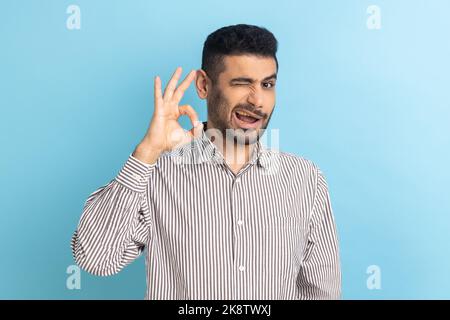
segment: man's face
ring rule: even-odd
[[[224,135],[229,134],[225,137],[241,144],[252,144],[256,142],[264,132],[268,125],[275,105],[275,86],[277,69],[275,59],[271,57],[260,57],[253,55],[236,55],[224,57],[225,70],[221,72],[216,84],[211,89],[208,93],[207,101],[208,113],[208,119],[212,124],[214,128],[219,130]]]

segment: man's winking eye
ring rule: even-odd
[[[247,77],[237,77],[239,78],[234,78],[230,80],[231,87],[232,86],[240,86],[252,84],[257,83],[258,81],[254,79]],[[262,80],[262,84],[264,88],[270,89],[274,87],[275,86],[276,74],[267,77]],[[268,81],[271,80],[273,81]]]

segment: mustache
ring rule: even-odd
[[[250,105],[238,105],[233,109],[240,109],[245,110],[254,114],[264,119],[267,119],[268,115],[265,113],[263,113],[256,109],[254,109],[254,107]]]

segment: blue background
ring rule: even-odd
[[[0,298],[75,299],[143,299],[145,289],[144,258],[140,258],[116,276],[103,278],[81,273],[81,290],[68,290],[66,268],[74,263],[69,246],[71,236],[78,222],[84,202],[89,194],[114,177],[145,132],[153,110],[153,76],[159,74],[165,84],[178,64],[187,70],[200,67],[203,42],[209,33],[225,25],[247,23],[268,27],[279,40],[278,57],[280,64],[276,107],[270,128],[280,128],[280,150],[301,155],[316,162],[326,174],[339,231],[343,276],[343,298],[348,299],[450,299],[450,199],[448,190],[450,153],[450,40],[450,1],[331,1],[197,1],[1,1],[0,5],[0,106],[1,171],[0,194]],[[67,8],[72,3],[81,8],[81,30],[66,29]],[[366,25],[368,5],[381,7],[381,30],[369,30]],[[206,120],[206,106],[191,87],[182,101],[194,105],[202,120]],[[370,264],[381,268],[381,290],[369,290],[366,284]],[[183,116],[182,123],[187,129],[189,121]]]

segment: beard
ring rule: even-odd
[[[214,129],[218,131],[221,135],[231,142],[243,145],[248,145],[256,143],[264,133],[269,123],[274,110],[268,115],[258,110],[251,104],[238,104],[233,107],[228,103],[227,99],[223,95],[221,91],[216,89],[212,89],[211,94],[207,100],[207,110],[208,118],[214,126]],[[233,111],[235,108],[244,109],[262,117],[262,123],[261,128],[256,129],[234,128],[231,120]]]

